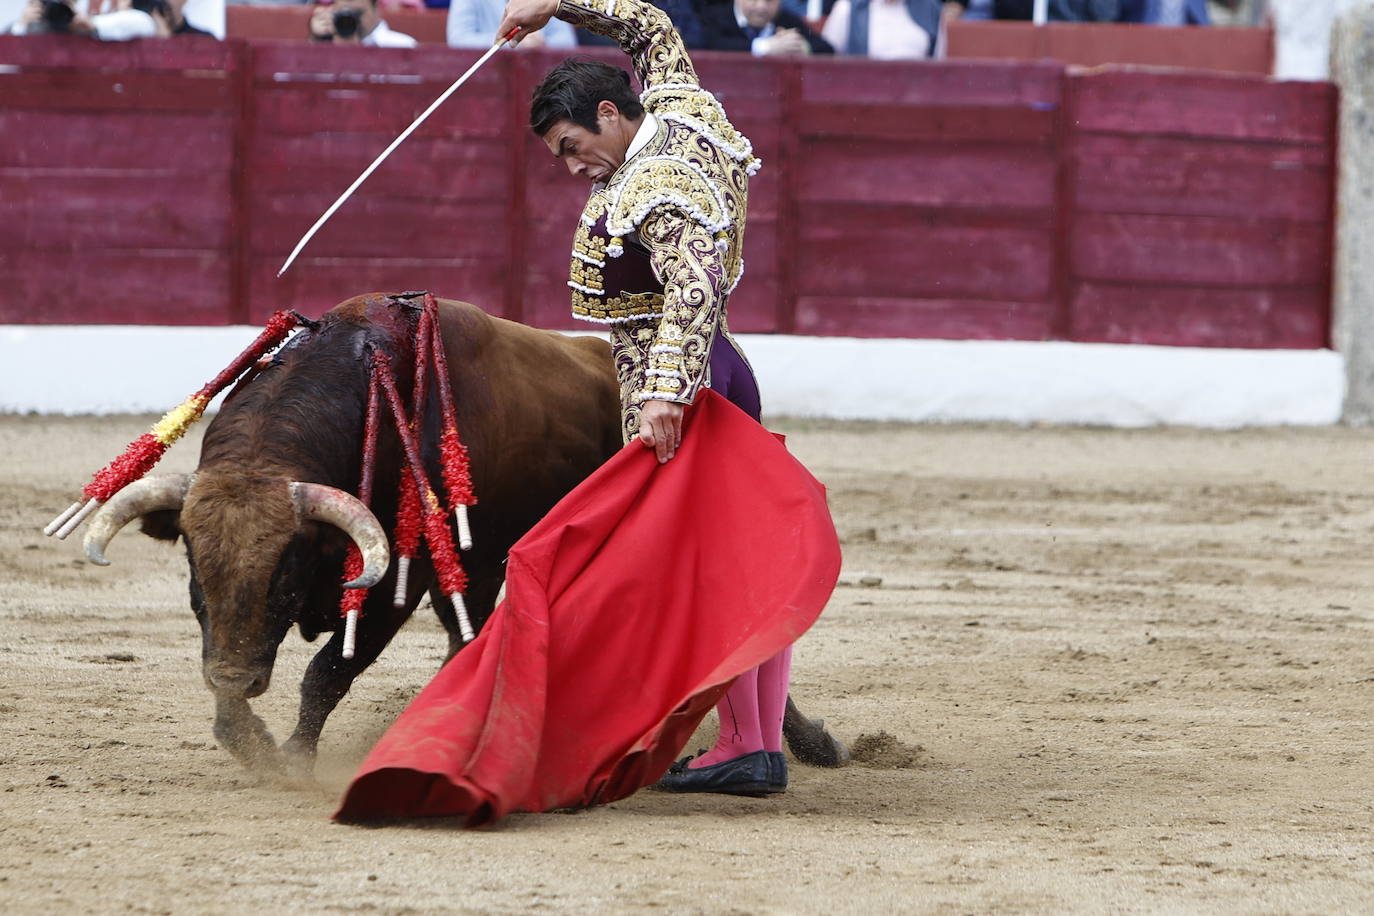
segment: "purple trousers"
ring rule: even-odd
[[[733,403],[756,421],[761,421],[761,402],[758,386],[752,371],[729,335],[720,334],[714,342],[710,358],[710,388]]]

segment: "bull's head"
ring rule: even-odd
[[[335,488],[276,477],[202,472],[194,475],[160,476],[139,481],[118,492],[93,519],[83,545],[91,562],[107,566],[104,550],[115,535],[132,520],[157,513],[176,512],[179,531],[186,538],[192,577],[190,594],[203,634],[203,673],[208,686],[219,695],[250,698],[267,690],[278,645],[294,621],[272,592],[294,587],[279,580],[291,541],[320,523],[337,527],[357,544],[364,560],[364,572],[344,587],[367,589],[382,578],[390,561],[387,537],[376,517],[355,497]]]

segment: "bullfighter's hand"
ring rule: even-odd
[[[519,33],[511,41],[517,45],[526,35],[538,31],[544,27],[557,10],[557,0],[509,0],[496,36],[497,41],[518,27]]]
[[[655,448],[659,464],[665,463],[674,456],[681,443],[684,406],[674,402],[659,400],[649,400],[644,402],[640,415],[640,428],[639,437],[644,447]]]

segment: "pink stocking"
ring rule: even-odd
[[[720,720],[720,732],[715,747],[689,762],[689,770],[720,763],[742,755],[764,749],[764,740],[759,717],[759,667],[741,674],[717,704],[717,710]]]
[[[758,668],[758,707],[764,749],[774,752],[782,750],[782,727],[789,687],[792,647],[788,646]]]

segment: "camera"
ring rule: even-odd
[[[49,33],[68,33],[75,16],[75,10],[63,0],[42,0],[42,21]]]
[[[333,23],[335,35],[341,38],[351,38],[359,32],[361,25],[361,12],[356,9],[342,9],[333,13]]]

